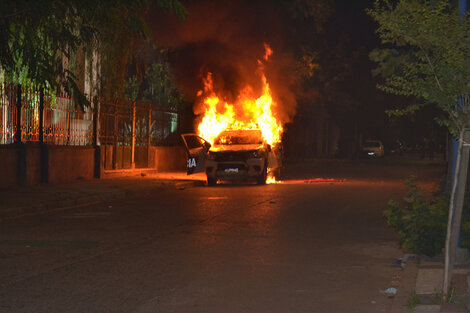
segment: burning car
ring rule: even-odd
[[[187,168],[189,174],[205,171],[208,185],[214,185],[219,181],[253,180],[260,184],[265,184],[269,174],[278,175],[281,164],[281,153],[279,149],[274,149],[263,139],[262,132],[257,129],[240,129],[238,130],[226,130],[221,132],[215,139],[213,145],[202,138],[194,134],[186,134],[182,135],[188,155]]]
[[[264,72],[264,67],[273,53],[269,45],[265,44],[265,54],[262,60],[257,60],[258,69],[255,74],[260,80],[260,84],[257,89],[248,84],[239,91],[237,96],[228,97],[215,88],[212,73],[208,72],[202,79],[204,88],[197,93],[197,100],[193,108],[194,112],[200,119],[197,129],[197,134],[190,134],[182,135],[188,156],[187,164],[188,174],[206,171],[208,185],[216,184],[218,180],[256,180],[260,185],[270,180],[275,180],[274,174],[278,174],[281,165],[280,150],[283,127],[281,119],[276,113],[277,109],[277,102],[273,99],[270,86]]]

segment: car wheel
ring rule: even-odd
[[[217,181],[217,179],[207,176],[207,184],[208,186],[212,186],[216,185]]]
[[[265,166],[262,172],[258,178],[257,179],[257,183],[260,185],[264,185],[266,184],[267,176],[267,165],[266,163],[268,162],[265,162]]]

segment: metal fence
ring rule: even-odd
[[[0,87],[0,144],[9,144],[15,142],[42,142],[50,144],[63,145],[88,145],[92,144],[93,121],[93,114],[92,109],[86,108],[83,110],[77,108],[73,100],[65,96],[47,94],[30,87],[21,87],[18,85],[4,85]]]
[[[119,145],[127,145],[131,144],[132,134],[132,118],[135,108],[135,146],[145,146],[149,144],[154,146],[161,145],[170,145],[175,144],[175,135],[178,129],[179,114],[171,111],[167,111],[163,108],[143,103],[137,103],[125,102],[123,103],[104,103],[100,104],[100,141],[104,144],[111,144],[115,142]]]
[[[55,145],[99,145],[103,146],[107,159],[106,168],[125,168],[132,165],[135,155],[141,166],[148,163],[148,151],[150,146],[176,144],[176,134],[178,130],[179,114],[164,108],[147,103],[124,101],[102,101],[94,104],[94,108],[79,109],[71,97],[44,93],[36,89],[12,84],[8,85],[0,85],[0,144],[7,144],[23,142],[42,142]],[[146,153],[140,151],[140,147],[146,147]],[[126,156],[132,152],[131,160]]]
[[[137,167],[142,165],[148,163],[148,152],[145,148],[150,146],[173,145],[177,143],[178,120],[179,114],[151,104],[139,102],[122,101],[120,102],[104,102],[100,103],[99,112],[99,141],[104,148],[105,160],[105,168],[126,168],[134,161]],[[131,158],[134,154],[134,160]]]
[[[12,143],[14,139],[17,132],[17,118],[16,114],[17,112],[16,107],[17,99],[17,86],[1,86],[0,89],[1,94],[0,103],[0,143],[5,144]]]

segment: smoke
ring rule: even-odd
[[[170,61],[175,75],[176,83],[190,101],[194,103],[193,109],[196,115],[202,112],[196,95],[198,91],[203,89],[202,76],[211,71],[215,92],[225,97],[226,101],[233,103],[241,90],[248,85],[261,94],[261,76],[256,75],[258,68],[258,60],[262,60],[265,53],[264,43],[269,44],[274,52],[269,61],[264,63],[265,73],[271,88],[274,99],[278,105],[274,110],[274,114],[284,123],[291,122],[296,112],[297,104],[293,89],[297,80],[295,62],[292,51],[286,44],[286,32],[287,14],[280,9],[277,1],[247,0],[219,1],[215,0],[195,0],[184,3],[189,12],[184,21],[176,17],[159,13],[152,13],[150,23],[156,42],[172,50]]]

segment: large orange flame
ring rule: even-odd
[[[281,136],[283,131],[283,127],[273,114],[273,108],[277,105],[272,97],[271,90],[263,71],[264,65],[262,61],[258,60],[259,69],[258,74],[262,83],[262,93],[259,97],[255,95],[251,86],[247,86],[240,91],[235,103],[228,103],[214,92],[213,87],[212,75],[210,72],[203,80],[204,86],[204,90],[199,92],[198,95],[204,97],[202,101],[205,109],[203,118],[198,127],[199,135],[212,143],[217,136],[224,130],[229,129],[260,129],[266,142],[271,145],[277,145],[281,140]],[[269,46],[265,43],[265,51],[264,60],[268,61],[273,52]]]

